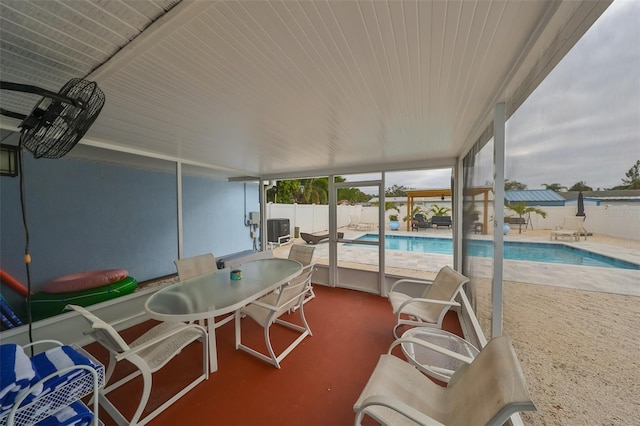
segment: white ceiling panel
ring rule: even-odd
[[[490,123],[495,102],[505,101],[513,111],[608,6],[609,1],[133,1],[22,1],[0,2],[0,64],[3,80],[30,84],[57,91],[71,77],[95,79],[107,97],[105,107],[82,144],[210,168],[220,177],[260,176],[267,177],[371,171],[381,167],[390,170],[410,165],[425,167],[452,164],[482,133]],[[35,97],[2,91],[2,108],[27,114]],[[2,118],[2,127],[15,129],[16,120]]]

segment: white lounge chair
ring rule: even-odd
[[[583,234],[586,241],[587,237],[587,233],[583,226],[584,222],[584,217],[580,216],[570,216],[564,218],[563,225],[551,231],[550,240],[555,239],[557,241],[558,237],[565,238],[570,238],[579,241],[580,235]]]
[[[356,414],[355,425],[360,425],[365,414],[385,425],[483,425],[500,426],[512,415],[522,411],[536,411],[528,391],[525,378],[509,337],[503,336],[492,339],[471,363],[458,369],[446,387],[439,386],[413,366],[390,353],[392,345],[388,353],[380,356],[378,363],[354,406]]]
[[[349,229],[357,229],[360,222],[359,216],[357,215],[350,215],[350,222],[348,226]]]

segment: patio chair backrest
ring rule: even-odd
[[[306,266],[310,264],[312,260],[315,247],[305,245],[297,244],[292,246],[289,252],[288,259],[295,260],[299,262],[304,266]]]
[[[413,219],[421,223],[426,223],[427,221],[425,216],[423,213],[419,213],[415,215]]]
[[[454,270],[448,266],[444,266],[439,272],[431,285],[427,286],[421,298],[448,301],[453,300],[462,285],[469,281],[467,277]]]
[[[66,306],[65,310],[73,310],[79,313],[91,326],[92,330],[89,334],[99,343],[109,350],[111,353],[116,354],[127,351],[131,348],[113,327],[84,308],[80,306],[71,304]]]
[[[464,368],[461,374],[456,374],[448,386],[451,392],[449,396],[452,406],[447,419],[447,424],[466,425],[472,424],[493,425],[502,425],[512,413],[523,411],[532,411],[536,409],[528,390],[525,377],[509,336],[501,336],[491,340],[480,352],[473,362]]]
[[[175,260],[174,263],[176,266],[179,278],[182,281],[199,276],[205,275],[217,271],[217,265],[214,257],[212,253],[208,253],[206,254],[200,255],[182,259]]]
[[[570,230],[579,231],[583,227],[584,221],[584,217],[582,216],[568,216],[563,219],[563,222],[562,229],[566,230]]]
[[[288,285],[282,287],[277,300],[275,304],[277,308],[273,317],[274,320],[286,312],[297,306],[301,305],[303,299],[311,284],[311,278],[314,271],[314,265],[307,265],[298,276],[289,281]]]

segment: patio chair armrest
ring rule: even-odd
[[[412,298],[402,303],[398,309],[398,312],[402,312],[402,311],[407,305],[415,303],[423,303],[436,304],[448,306],[454,306],[459,307],[460,303],[453,301],[447,301],[430,299],[418,298]]]
[[[427,341],[410,337],[402,337],[395,340],[390,346],[388,350],[388,354],[391,354],[391,352],[395,347],[404,343],[411,343],[437,352],[463,362],[467,364],[472,364],[473,358],[468,357],[452,351],[446,348],[437,345]]]
[[[268,310],[275,311],[279,308],[278,307],[274,305],[266,304],[268,303],[261,302],[258,300],[256,300],[252,302],[249,304],[261,307]]]
[[[358,412],[360,412],[370,406],[382,406],[388,408],[397,412],[417,423],[421,425],[430,426],[444,426],[443,424],[424,414],[396,398],[385,395],[373,395],[366,398],[359,407]]]
[[[408,278],[404,278],[396,281],[393,283],[389,291],[390,292],[394,291],[394,288],[398,285],[407,283],[425,285],[431,285],[434,283],[431,281],[421,280]]]
[[[177,334],[183,331],[187,328],[195,328],[199,329],[203,336],[207,336],[207,332],[205,328],[199,325],[193,324],[183,324],[187,327],[182,327],[176,328],[167,333],[163,333],[158,336],[138,345],[135,347],[123,352],[116,355],[115,358],[118,361],[125,359],[132,355],[134,355],[141,351],[154,345],[165,340],[169,337],[173,335]]]
[[[109,323],[112,327],[116,327],[121,324],[129,321],[146,315],[146,311],[141,311],[133,315],[123,318],[121,318]]]

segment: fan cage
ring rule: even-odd
[[[35,158],[46,158],[55,159],[66,155],[79,141],[85,134],[96,119],[104,104],[105,100],[104,93],[100,90],[95,82],[78,79],[72,79],[61,88],[59,94],[63,96],[77,101],[78,106],[58,100],[51,100],[47,98],[42,98],[22,124],[22,145],[27,149],[32,152]]]

